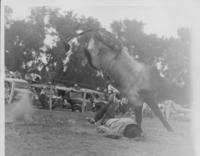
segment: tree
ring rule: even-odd
[[[190,57],[189,53],[190,49],[190,34],[188,28],[181,28],[177,30],[178,37],[176,38],[170,37],[172,38],[160,38],[154,34],[150,34],[148,35],[143,32],[144,24],[141,22],[134,20],[124,20],[122,21],[115,21],[111,24],[112,32],[116,35],[118,39],[122,41],[123,45],[127,47],[131,56],[140,61],[157,70],[154,76],[155,84],[155,89],[159,90],[159,94],[160,98],[166,97],[176,99],[182,103],[186,103],[189,101],[190,89]]]
[[[114,21],[111,25],[112,31],[123,43],[128,49],[130,53],[133,57],[138,59],[140,61],[150,65],[154,63],[155,58],[160,57],[166,48],[165,45],[164,39],[160,38],[159,38],[154,34],[152,34],[148,35],[144,33],[144,24],[145,23],[134,20],[125,20],[121,21]]]
[[[11,17],[13,13],[13,11],[9,6],[5,6],[5,27],[9,27],[9,26],[11,23]]]
[[[96,19],[89,17],[80,16],[70,11],[62,13],[58,8],[41,7],[33,8],[29,17],[23,20],[12,20],[12,9],[6,6],[5,19],[6,20],[5,27],[5,63],[8,69],[12,71],[18,71],[24,74],[28,72],[34,72],[40,74],[42,77],[44,82],[49,81],[60,82],[72,85],[75,83],[79,83],[83,86],[91,88],[104,87],[110,82],[100,76],[98,72],[94,71],[90,66],[84,63],[85,58],[84,57],[83,49],[87,44],[90,38],[91,34],[87,33],[70,42],[72,48],[66,52],[64,44],[67,39],[77,34],[77,32],[84,31],[91,29],[95,29],[102,28],[100,22]],[[159,74],[158,79],[163,78],[173,85],[184,88],[184,91],[188,89],[190,85],[190,80],[189,76],[190,70],[190,57],[189,53],[190,45],[190,31],[186,28],[181,28],[177,30],[178,38],[160,38],[154,34],[148,35],[144,33],[144,23],[136,20],[126,20],[120,21],[114,21],[111,25],[112,32],[110,32],[111,36],[115,36],[116,44],[120,43],[128,48],[130,55],[139,61],[143,62],[149,66],[154,66]],[[157,83],[161,83],[159,80]]]
[[[32,60],[35,59],[35,55],[39,55],[40,49],[43,45],[43,41],[45,37],[44,28],[42,29],[40,25],[41,23],[34,22],[31,20],[26,21],[24,20],[12,20],[12,23],[8,26],[10,27],[5,27],[5,51],[6,49],[5,57],[6,61],[5,62],[8,69],[12,71],[21,71],[19,72],[24,73],[31,67],[27,64]]]
[[[89,34],[87,34],[78,39],[77,40],[77,44],[71,41],[71,48],[67,53],[64,47],[64,43],[66,39],[74,36],[79,31],[84,31],[90,28],[96,28],[100,27],[100,23],[97,20],[90,17],[87,18],[83,16],[79,17],[77,15],[70,11],[62,13],[59,9],[55,8],[54,9],[47,7],[38,7],[31,10],[31,15],[24,20],[14,20],[10,19],[12,11],[9,7],[6,16],[9,21],[9,27],[6,27],[5,33],[6,53],[6,65],[8,70],[15,71],[19,71],[22,73],[32,72],[40,74],[43,82],[51,81],[55,82],[70,82],[83,84],[83,85],[88,87],[92,87],[98,84],[105,84],[102,78],[96,76],[97,72],[93,70],[87,65],[83,65],[83,59],[84,55],[82,47],[87,43],[89,38]]]

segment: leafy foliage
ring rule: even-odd
[[[79,16],[70,11],[66,12],[63,12],[57,8],[39,7],[32,9],[31,14],[27,19],[21,20],[12,20],[12,9],[6,6],[5,13],[5,59],[6,59],[5,63],[8,70],[14,71],[18,71],[24,74],[28,72],[35,72],[41,75],[44,82],[49,81],[63,83],[70,85],[77,83],[85,87],[92,88],[102,87],[103,89],[109,82],[101,76],[88,65],[84,63],[85,59],[83,53],[83,48],[88,42],[90,35],[89,33],[77,38],[76,42],[71,42],[71,48],[67,53],[65,50],[64,43],[66,39],[72,37],[79,31],[84,31],[91,28],[95,29],[102,28],[100,22],[96,19],[89,17]],[[161,83],[160,78],[166,79],[172,87],[174,86],[180,88],[187,96],[190,86],[190,53],[190,31],[186,28],[181,28],[177,30],[178,38],[161,38],[154,34],[145,34],[143,28],[144,30],[145,23],[135,20],[130,20],[126,19],[122,21],[114,21],[111,25],[112,32],[109,32],[116,37],[118,43],[127,47],[131,56],[140,61],[152,67],[156,67],[160,76],[155,80],[158,84]],[[162,90],[162,87],[167,88],[161,85],[160,89]]]

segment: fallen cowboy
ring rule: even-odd
[[[103,134],[103,136],[115,139],[118,139],[122,137],[133,138],[138,140],[139,139],[144,137],[143,133],[140,127],[136,124],[135,119],[129,118],[127,117],[115,118],[115,111],[114,96],[112,95],[110,95],[109,99],[109,103],[97,111],[94,117],[94,119],[92,118],[87,118],[87,119],[89,123],[97,125],[97,129],[96,127],[97,132]]]

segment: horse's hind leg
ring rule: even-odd
[[[161,111],[156,103],[154,98],[150,91],[146,90],[141,90],[139,93],[140,97],[144,102],[148,104],[151,109],[154,113],[160,120],[164,126],[168,131],[173,131],[172,127],[171,127],[167,121],[163,116],[162,112]]]

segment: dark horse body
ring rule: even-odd
[[[109,45],[101,39],[107,35],[100,31],[95,31],[90,40],[86,49],[85,48],[85,53],[90,64],[94,69],[103,71],[103,73],[112,79],[116,88],[120,90],[121,93],[127,97],[130,106],[134,107],[136,119],[137,124],[141,127],[142,117],[142,107],[144,102],[148,104],[155,114],[160,120],[164,126],[168,131],[172,131],[172,128],[163,116],[155,100],[155,96],[153,88],[153,77],[151,71],[149,67],[135,60],[125,51],[116,51],[116,48]]]

